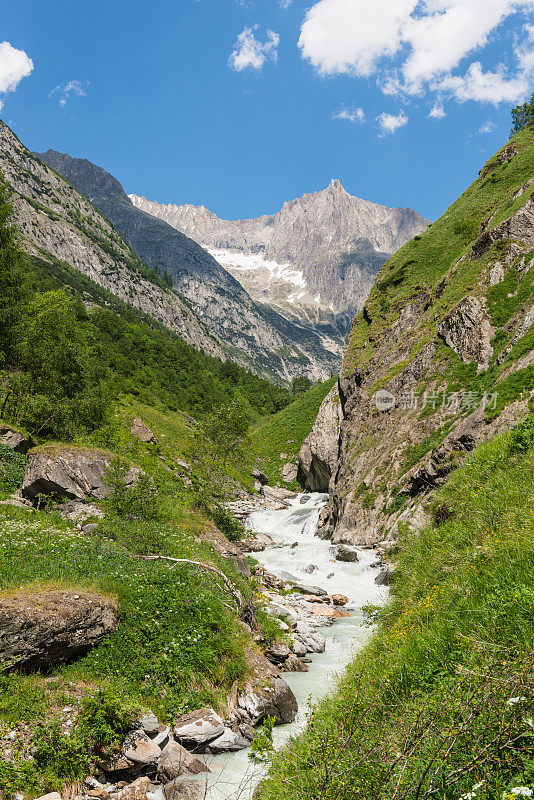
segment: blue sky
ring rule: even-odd
[[[332,177],[339,178],[349,193],[390,206],[410,206],[435,219],[475,177],[482,163],[506,140],[510,126],[510,107],[532,93],[534,70],[534,0],[268,0],[160,0],[155,4],[138,0],[95,0],[83,4],[65,0],[28,0],[3,7],[0,53],[0,99],[3,103],[2,117],[30,149],[52,148],[92,160],[117,176],[127,190],[163,202],[203,204],[222,217],[237,218],[275,212],[284,201],[325,186]]]

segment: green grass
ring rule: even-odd
[[[377,631],[340,680],[338,691],[315,708],[306,732],[274,757],[270,772],[258,795],[263,800],[356,800],[433,797],[454,800],[481,784],[475,791],[480,800],[501,800],[513,786],[534,787],[533,670],[534,620],[534,444],[531,423],[480,446],[456,472],[432,501],[431,511],[437,522],[418,533],[402,530],[391,601],[380,613]]]
[[[529,197],[528,191],[512,204],[511,199],[513,194],[532,174],[534,167],[534,129],[530,127],[518,133],[512,140],[518,151],[514,158],[500,163],[498,154],[491,159],[474,182],[425,233],[406,244],[382,268],[364,309],[356,318],[349,337],[348,349],[344,364],[347,373],[364,369],[377,354],[377,345],[384,330],[395,320],[407,301],[424,291],[428,291],[433,298],[431,312],[423,315],[417,336],[418,340],[435,334],[440,315],[444,313],[476,286],[489,259],[497,260],[506,243],[498,242],[490,253],[475,262],[469,258],[471,248],[479,233],[481,224],[491,215],[498,212],[491,222],[490,228],[519,208]],[[505,309],[496,312],[499,319],[506,319],[518,307],[519,299],[506,299]],[[490,290],[490,305],[495,297],[501,297],[505,290],[499,285]],[[521,291],[521,297],[531,292],[531,276]],[[441,290],[440,285],[445,278],[448,282]],[[455,268],[462,255],[465,259]]]
[[[289,461],[296,462],[302,442],[310,432],[322,402],[337,380],[337,376],[313,387],[301,396],[296,398],[290,405],[273,415],[261,420],[251,427],[248,463],[258,468],[267,475],[272,485],[277,484],[292,488],[298,488],[299,484],[295,481],[286,484],[281,479],[280,468]],[[242,471],[238,477],[250,488],[253,482],[247,470]],[[282,453],[287,454],[285,458],[280,457]]]

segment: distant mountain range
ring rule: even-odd
[[[354,314],[362,307],[378,271],[389,256],[405,243],[428,227],[428,222],[412,209],[390,208],[349,195],[338,180],[332,180],[326,189],[308,194],[284,204],[279,212],[257,218],[232,221],[220,219],[203,206],[161,204],[130,193],[129,198],[136,207],[168,223],[200,244],[245,287],[253,299],[272,308],[289,319],[321,330],[343,346],[344,338]]]

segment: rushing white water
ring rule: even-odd
[[[320,511],[328,498],[325,494],[298,495],[288,509],[259,511],[252,514],[247,525],[258,533],[268,533],[281,547],[270,547],[255,556],[269,571],[277,575],[283,572],[289,572],[303,582],[323,587],[329,594],[342,593],[350,599],[346,607],[351,613],[350,617],[339,619],[334,625],[320,629],[326,639],[325,653],[313,655],[308,673],[284,673],[284,677],[296,696],[300,707],[294,723],[277,727],[274,732],[274,742],[277,749],[304,727],[310,704],[322,697],[335,685],[336,677],[369,636],[369,628],[365,626],[362,607],[368,603],[382,603],[388,590],[375,584],[376,569],[369,567],[375,557],[372,550],[358,550],[358,563],[336,562],[331,552],[331,543],[315,536]],[[247,749],[235,753],[213,757],[208,761],[212,774],[208,781],[207,797],[211,800],[249,800],[255,786],[261,777],[261,768],[250,763]],[[310,573],[304,570],[310,565],[317,567]],[[297,541],[299,546],[290,548]]]

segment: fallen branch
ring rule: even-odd
[[[223,572],[212,565],[204,562],[195,561],[187,559],[180,559],[167,556],[157,555],[139,556],[142,560],[161,560],[170,562],[174,565],[182,564],[186,564],[207,570],[217,575],[223,582],[226,588],[231,595],[233,599],[239,614],[244,610],[244,603],[240,594],[228,578]]]

